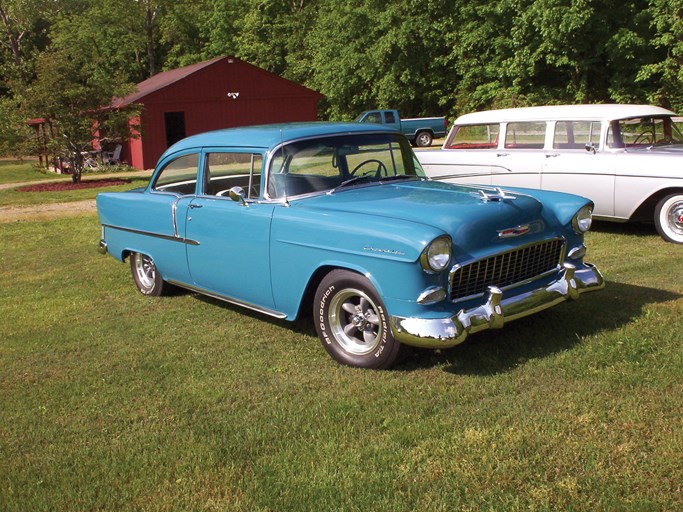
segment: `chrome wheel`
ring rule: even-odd
[[[377,312],[377,307],[369,297],[361,291],[356,289],[344,289],[335,296],[330,304],[329,317],[329,323],[335,337],[344,350],[355,355],[364,355],[374,351],[381,343],[382,324]]]
[[[683,195],[670,195],[661,200],[657,206],[655,214],[655,221],[656,227],[659,233],[665,240],[675,243],[683,243]]]
[[[382,369],[391,367],[397,360],[402,352],[401,345],[393,336],[386,309],[375,289],[366,277],[348,270],[334,269],[322,279],[316,291],[314,299],[314,314],[316,330],[324,347],[333,358],[340,363],[355,367]]]
[[[136,253],[134,257],[134,264],[138,282],[143,288],[151,289],[154,287],[156,276],[156,268],[151,258],[145,255],[138,253]]]
[[[130,264],[132,276],[135,284],[139,291],[145,295],[154,296],[164,295],[171,289],[169,285],[164,282],[152,258],[147,255],[139,253],[131,253],[130,258]]]

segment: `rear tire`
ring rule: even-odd
[[[416,136],[415,140],[415,144],[419,147],[424,147],[431,146],[433,138],[431,133],[427,131],[420,131]]]
[[[146,255],[139,253],[132,253],[130,256],[130,262],[132,277],[137,288],[142,294],[150,296],[161,296],[168,293],[170,286],[164,282],[152,258]]]
[[[665,240],[672,243],[683,244],[683,194],[672,194],[663,198],[656,206],[654,219],[656,228],[661,237]]]
[[[323,279],[317,289],[314,302],[313,315],[318,336],[328,353],[339,363],[358,368],[387,369],[395,363],[401,351],[402,345],[394,339],[385,307],[371,283],[364,276],[344,270],[334,270]]]

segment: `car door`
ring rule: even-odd
[[[270,309],[274,306],[270,277],[270,227],[274,204],[258,200],[262,195],[260,185],[262,155],[250,153],[206,151],[203,160],[202,191],[189,205],[186,221],[186,237],[195,240],[197,245],[187,245],[187,259],[194,286],[249,305]],[[244,192],[244,200],[234,200],[229,197],[229,190],[234,187],[240,187]]]
[[[594,214],[598,216],[613,217],[615,213],[614,206],[616,155],[608,151],[601,143],[601,127],[598,121],[559,121],[554,125],[552,150],[548,152],[542,169],[541,189],[572,193],[589,198],[595,203]]]
[[[442,150],[417,150],[415,153],[426,174],[433,179],[456,183],[477,184],[490,185],[492,164],[496,157],[500,124],[496,123],[483,123],[478,124],[454,126]]]
[[[540,188],[541,184],[540,175],[545,157],[544,149],[545,145],[547,123],[543,121],[505,122],[503,129],[503,146],[497,150],[491,162],[491,184],[500,186],[517,187]]]

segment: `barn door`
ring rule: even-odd
[[[176,142],[186,137],[185,122],[185,117],[184,112],[180,111],[181,112],[165,112],[164,114],[166,137],[167,147],[169,147]]]

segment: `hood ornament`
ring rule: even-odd
[[[497,202],[509,200],[516,200],[516,196],[508,195],[499,187],[497,187],[494,192],[487,192],[483,190],[479,190],[480,199],[485,202]]]

